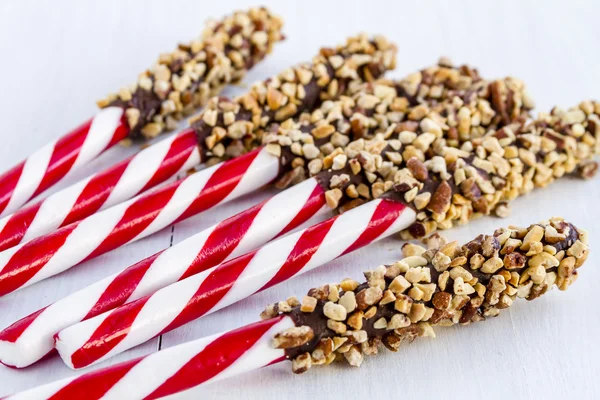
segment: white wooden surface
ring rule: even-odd
[[[439,329],[437,340],[419,340],[396,354],[387,353],[368,359],[360,370],[343,366],[315,369],[300,377],[292,375],[289,364],[274,366],[222,384],[209,385],[175,397],[179,399],[215,398],[266,399],[296,398],[395,397],[418,399],[441,395],[465,398],[600,398],[600,356],[597,343],[600,327],[597,294],[599,252],[593,251],[575,286],[566,293],[553,292],[532,303],[519,303],[496,319],[464,328]],[[269,1],[264,2],[285,18],[288,39],[248,77],[247,83],[268,77],[292,63],[308,60],[321,45],[333,45],[360,31],[383,33],[399,44],[399,66],[392,76],[399,77],[434,62],[442,55],[477,66],[484,77],[517,76],[525,80],[541,111],[556,105],[565,107],[587,98],[600,97],[598,1],[411,1]],[[69,1],[0,0],[0,118],[1,124],[0,171],[16,163],[31,151],[93,115],[96,99],[130,82],[162,52],[199,34],[203,21],[249,5],[249,1],[134,1],[104,0],[100,2]],[[103,256],[55,278],[0,299],[0,328],[75,290],[85,286],[163,248],[186,237],[270,195],[267,190],[189,220],[146,239]],[[359,278],[362,270],[398,258],[402,241],[390,239],[350,255],[166,335],[123,354],[109,362],[124,360],[255,320],[264,305],[292,294],[301,295],[312,286],[349,276]],[[461,242],[505,224],[527,224],[559,214],[589,230],[593,248],[600,235],[598,203],[600,196],[600,181],[585,182],[567,179],[515,202],[513,214],[508,220],[486,218],[446,234]],[[0,396],[74,374],[55,357],[22,372],[0,367]],[[114,149],[77,175],[82,177],[132,153],[136,149]]]

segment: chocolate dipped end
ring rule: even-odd
[[[240,81],[249,69],[267,56],[272,50],[274,44],[284,38],[281,32],[283,21],[265,8],[255,8],[245,12],[237,12],[219,21],[214,21],[208,24],[202,37],[188,44],[180,44],[175,51],[161,55],[154,67],[141,74],[134,86],[122,88],[119,92],[97,102],[101,108],[113,106],[123,108],[130,131],[130,138],[134,139],[155,137],[165,130],[171,130],[177,128],[177,121],[192,113],[220,91],[227,85]]]
[[[202,114],[192,120],[192,127],[196,130],[200,146],[205,158],[215,158],[219,160],[237,156],[262,144],[268,144],[272,141],[262,139],[270,133],[277,133],[279,126],[292,119],[291,123],[298,123],[302,113],[311,113],[323,106],[324,102],[338,100],[345,92],[347,87],[361,84],[366,80],[377,79],[385,72],[395,68],[396,46],[382,37],[369,38],[366,34],[348,38],[346,44],[331,48],[323,49],[313,58],[312,62],[289,68],[274,77],[253,85],[249,92],[233,100],[223,99],[213,99]],[[315,128],[318,121],[314,117],[310,122],[312,126],[300,128],[304,133]],[[321,115],[321,119],[330,112],[324,110]],[[282,146],[291,146],[292,142],[281,143]],[[290,127],[283,127],[289,131]],[[282,168],[282,175],[286,172]]]
[[[274,346],[286,349],[286,356],[292,360],[294,372],[304,372],[313,365],[327,364],[341,356],[354,366],[360,366],[364,355],[376,354],[382,345],[395,352],[402,342],[420,337],[436,337],[432,326],[447,326],[481,321],[498,315],[500,311],[511,306],[516,298],[536,299],[555,286],[564,291],[577,279],[577,270],[585,261],[589,253],[586,233],[557,217],[525,228],[512,227],[496,230],[493,235],[481,235],[461,247],[455,242],[444,244],[441,248],[427,250],[421,246],[406,244],[403,248],[404,259],[391,265],[381,266],[365,273],[366,282],[361,283],[347,278],[338,285],[327,285],[310,290],[301,303],[294,298],[270,305],[261,315],[265,319],[281,314],[290,315],[297,327],[274,336]]]

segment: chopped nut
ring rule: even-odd
[[[403,257],[420,256],[427,250],[424,247],[410,243],[407,243],[402,246],[402,249]]]
[[[379,319],[373,324],[373,328],[376,329],[386,329],[388,325],[387,320],[383,317]]]
[[[435,308],[441,310],[446,310],[449,308],[452,297],[453,296],[449,293],[445,292],[436,292],[433,297],[432,302]]]
[[[490,274],[494,273],[498,270],[504,266],[504,264],[503,260],[498,257],[494,257],[484,262],[481,268],[481,272]]]
[[[351,366],[358,367],[362,364],[363,360],[363,356],[361,350],[356,346],[352,346],[347,352],[343,353],[344,357]]]
[[[364,314],[362,311],[358,311],[356,312],[355,312],[351,315],[350,316],[347,321],[346,320],[347,325],[356,330],[358,330],[362,329],[363,323]]]
[[[289,328],[284,331],[279,333],[274,336],[273,345],[276,348],[284,349],[302,346],[304,344],[308,342],[314,338],[314,333],[312,329],[308,326],[302,326],[296,327]]]
[[[309,369],[311,368],[312,362],[311,357],[309,353],[305,353],[299,356],[298,356],[292,360],[292,369],[293,373],[298,374],[304,373],[305,372]]]
[[[341,322],[328,319],[327,322],[327,328],[331,330],[338,334],[343,334],[346,332],[347,328],[345,324]]]
[[[317,304],[317,300],[313,297],[309,296],[304,296],[302,300],[302,304],[300,310],[303,312],[309,312],[307,313],[313,312]]]
[[[396,295],[404,293],[407,289],[411,287],[411,283],[403,276],[402,275],[398,275],[389,285],[389,290]]]
[[[350,279],[344,279],[339,285],[342,290],[347,292],[354,291],[360,284],[358,281]]]
[[[463,277],[459,277],[454,280],[454,282],[453,289],[455,294],[460,295],[469,295],[474,293],[475,289],[469,284],[464,282]]]
[[[347,313],[346,308],[338,304],[329,301],[324,305],[323,310],[324,315],[333,320],[338,321],[342,321],[346,319]]]
[[[360,291],[356,296],[357,306],[359,310],[365,310],[370,306],[376,304],[383,297],[383,293],[380,287],[370,287]]]
[[[386,290],[383,292],[383,296],[379,304],[383,305],[391,303],[395,301],[396,300],[396,296],[394,294],[391,290]]]
[[[413,301],[409,296],[405,295],[400,295],[402,296],[398,296],[396,301],[395,302],[394,307],[397,311],[402,313],[407,314],[409,313],[413,304]]]
[[[308,296],[314,297],[318,300],[324,301],[328,300],[330,291],[330,286],[328,285],[324,285],[319,287],[310,289],[308,293]]]
[[[343,294],[339,300],[339,304],[345,308],[348,314],[355,310],[357,305],[355,296],[354,292],[350,291],[348,291]]]
[[[337,208],[341,199],[343,195],[342,191],[340,189],[336,188],[335,189],[329,190],[325,193],[325,196],[327,204],[330,208]]]

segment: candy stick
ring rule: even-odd
[[[129,267],[123,271],[75,293],[15,323],[0,333],[0,361],[7,365],[18,367],[24,367],[40,359],[53,348],[53,334],[75,323],[151,293],[170,284],[216,265],[223,261],[252,250],[287,231],[293,229],[322,210],[325,202],[335,200],[326,197],[323,189],[328,189],[329,179],[317,180],[313,178],[285,191],[260,205],[255,206],[208,229],[195,235],[165,251],[154,255]],[[448,111],[446,101],[454,102],[456,97],[466,97],[455,90],[457,82],[473,76],[473,82],[464,91],[470,93],[469,110],[485,109],[486,90],[479,90],[497,83],[486,83],[479,78],[475,71],[465,66],[456,69],[443,65],[422,70],[421,79],[438,82],[449,89],[433,98],[419,98],[415,107],[420,107],[420,102],[436,104]],[[385,86],[398,87],[398,92],[406,92],[415,81],[411,78],[398,82],[380,82]],[[376,84],[364,89],[359,98],[368,94],[385,92],[385,88]],[[381,122],[381,126],[370,126],[371,130],[386,130],[389,126],[385,115],[378,115],[377,120]],[[523,91],[512,85],[511,90],[517,100],[511,100],[511,104],[519,104],[518,97]],[[453,141],[448,127],[443,136]],[[474,92],[478,93],[479,100],[475,101]],[[181,254],[190,254],[190,257],[181,257]],[[427,87],[422,81],[420,87]],[[415,124],[407,124],[410,129]],[[290,130],[300,129],[301,125]]]
[[[238,158],[222,163],[135,199],[112,207],[79,222],[75,222],[49,234],[0,253],[0,296],[61,272],[81,262],[153,233],[171,224],[182,220],[217,205],[259,188],[272,181],[279,173],[279,163],[287,159],[287,155],[273,154],[268,145],[265,151],[258,149]],[[215,142],[227,137],[240,141],[246,135],[251,135],[272,118],[277,121],[287,118],[314,105],[305,102],[310,96],[303,95],[302,106],[296,106],[291,97],[285,97],[267,82],[256,89],[264,88],[266,93],[261,94],[251,93],[233,102],[226,99],[215,99],[193,124],[196,134],[207,146],[211,153],[216,153]],[[309,86],[322,89],[310,89],[311,96],[316,102],[321,98],[339,94],[329,91],[333,81],[340,82],[335,84],[345,86],[352,80],[370,79],[394,64],[395,47],[379,37],[371,41],[362,35],[348,40],[347,44],[336,49],[323,49],[313,64],[315,72],[308,71],[302,66],[298,68]],[[310,133],[299,137],[298,141],[314,140]],[[328,127],[309,123],[309,131]],[[269,106],[268,110],[255,100],[258,95]],[[283,76],[290,74],[292,79],[297,75],[293,69],[289,69]],[[319,150],[313,145],[315,157],[319,155]],[[286,84],[279,83],[283,92]]]
[[[62,179],[71,172],[86,164],[109,148],[125,138],[153,137],[159,134],[165,127],[174,128],[176,119],[200,106],[226,85],[240,80],[249,68],[265,57],[271,51],[273,44],[282,39],[281,33],[282,21],[263,7],[243,12],[237,12],[219,21],[214,21],[206,28],[202,38],[187,45],[181,45],[173,53],[163,55],[152,69],[141,74],[137,82],[130,88],[124,88],[118,93],[98,103],[102,109],[97,115],[68,134],[38,150],[24,161],[0,176],[0,213],[4,215],[14,212],[27,202]]]
[[[500,311],[511,306],[517,297],[533,301],[555,286],[564,291],[577,279],[577,270],[585,261],[589,253],[587,234],[559,217],[524,228],[511,227],[496,230],[493,235],[481,235],[461,247],[454,242],[427,251],[419,246],[405,245],[403,260],[365,273],[367,282],[361,284],[348,278],[337,285],[327,285],[310,290],[300,305],[295,298],[271,305],[262,314],[263,318],[274,316],[278,322],[283,314],[293,319],[296,326],[274,335],[274,347],[286,349],[286,357],[292,360],[293,372],[304,373],[313,365],[330,364],[339,354],[351,365],[358,367],[363,361],[363,356],[377,354],[381,344],[392,351],[397,351],[403,341],[410,342],[417,337],[436,337],[432,326],[465,325],[499,315]]]
[[[404,229],[414,222],[416,212],[394,199],[378,199],[333,218],[269,243],[257,250],[229,261],[166,287],[149,296],[138,299],[114,310],[77,324],[60,332],[56,339],[56,347],[64,361],[72,368],[81,368],[105,359],[202,316],[215,311],[301,273],[308,271],[340,256]],[[111,338],[104,332],[111,332]]]
[[[415,217],[409,224],[406,235],[422,236],[438,228],[448,228],[455,222],[465,222],[481,214],[489,214],[517,196],[527,193],[535,187],[544,187],[559,177],[589,162],[594,153],[592,149],[596,138],[591,135],[589,121],[596,119],[593,102],[586,102],[566,112],[555,110],[552,115],[543,115],[533,123],[523,126],[517,136],[505,127],[482,140],[482,144],[475,148],[472,155],[456,148],[446,147],[440,150],[448,159],[437,156],[423,164],[416,158],[409,159],[407,168],[397,171],[377,170],[373,154],[366,152],[359,153],[362,169],[346,174],[355,174],[354,180],[363,176],[363,184],[371,182],[370,196],[378,197],[376,190],[383,192],[388,184],[392,187],[376,200],[354,208],[340,216],[347,218],[353,212],[360,216],[353,221],[354,229],[363,227],[366,219],[361,219],[360,215],[371,215],[373,209],[394,200],[394,204],[406,202]],[[68,328],[58,333],[56,346],[64,361],[71,367],[80,368],[107,358],[199,317],[230,304],[303,271],[315,267],[351,250],[326,243],[333,234],[325,226],[334,222],[326,222],[271,243],[258,250],[160,290],[154,294]],[[351,198],[346,187],[345,191],[337,187],[327,193],[339,200]],[[313,242],[322,244],[317,253],[320,257],[312,256],[303,246],[311,246]],[[351,185],[349,179],[336,179],[336,185]],[[299,261],[289,254],[303,254],[308,256]],[[287,249],[292,253],[279,256],[283,249]],[[397,215],[392,211],[387,217],[397,219]],[[539,148],[526,145],[539,142]],[[393,180],[382,181],[392,174]],[[303,240],[303,232],[311,239]],[[388,147],[384,142],[380,149]],[[375,181],[378,173],[381,181]],[[349,227],[346,235],[353,231]],[[387,234],[395,232],[391,228]]]
[[[292,371],[301,373],[316,365],[326,365],[343,356],[353,367],[361,365],[364,355],[375,355],[382,345],[392,351],[397,351],[403,341],[410,341],[417,337],[435,337],[433,327],[475,322],[498,315],[502,309],[510,307],[516,298],[536,299],[555,285],[565,291],[574,281],[589,252],[586,233],[561,219],[554,219],[524,228],[499,229],[491,236],[481,236],[461,247],[454,242],[437,249],[428,250],[414,245],[403,246],[404,259],[394,264],[380,267],[365,273],[368,282],[362,283],[346,278],[338,285],[327,285],[310,290],[301,303],[293,297],[269,306],[261,315],[264,320],[232,331],[197,340],[154,353],[144,357],[29,390],[4,399],[119,399],[151,399],[178,393],[197,386],[250,371],[288,359],[292,360]]]
[[[26,207],[0,221],[0,251],[53,231],[58,228],[80,220],[99,210],[122,202],[164,181],[178,172],[188,169],[198,163],[220,161],[224,158],[232,158],[258,146],[261,142],[253,139],[258,127],[314,109],[321,101],[337,97],[342,93],[330,89],[335,85],[341,90],[350,83],[349,79],[370,79],[393,67],[395,47],[380,37],[369,39],[364,35],[348,38],[346,44],[333,49],[323,49],[313,60],[312,64],[304,64],[286,70],[280,74],[265,81],[255,84],[249,92],[231,102],[224,100],[210,102],[208,108],[194,123],[195,130],[189,129],[181,133],[178,137],[155,144],[137,155],[69,188],[59,192],[44,201]],[[340,57],[342,64],[335,70],[324,54],[338,63],[335,57]],[[355,66],[362,56],[362,62],[370,60],[369,64],[362,64],[351,70],[345,63]],[[336,73],[350,75],[351,78],[336,78]],[[328,75],[320,75],[324,67]],[[294,106],[294,110],[288,109],[290,104]],[[198,144],[194,139],[195,134],[198,138]],[[256,128],[252,122],[256,118]]]
[[[135,155],[103,171],[93,175],[36,203],[27,206],[0,220],[0,252],[43,235],[82,219],[98,211],[123,202],[163,182],[179,173],[195,167],[201,160],[195,132],[189,129],[140,151]]]
[[[285,360],[285,350],[272,348],[273,335],[282,330],[295,326],[289,317],[282,317],[259,322],[234,330],[218,334],[154,353],[147,356],[73,378],[66,379],[24,392],[3,398],[2,400],[71,399],[153,399],[180,392],[201,384],[216,381],[264,367]]]
[[[150,192],[92,215],[84,220],[70,224],[47,235],[4,251],[0,256],[2,268],[0,272],[0,295],[4,295],[59,273],[75,265],[123,245],[147,236],[177,222],[217,205],[245,194],[272,181],[279,173],[279,159],[269,154],[264,148],[255,150],[240,157],[211,167]]]

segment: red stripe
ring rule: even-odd
[[[128,207],[125,214],[113,230],[107,237],[86,259],[87,260],[114,249],[132,240],[147,228],[161,212],[172,197],[176,190],[183,180],[180,180],[148,195],[140,198],[133,204]],[[224,163],[213,173],[204,187],[192,203],[175,222],[180,221],[214,206],[224,199],[237,185],[247,169],[258,153],[256,150],[243,156]]]
[[[0,251],[2,251],[15,246],[21,242],[33,220],[37,214],[42,202],[39,202],[13,213],[0,233]]]
[[[15,343],[26,329],[30,326],[33,321],[48,307],[45,307],[28,316],[23,318],[0,332],[0,341]]]
[[[105,151],[118,143],[124,139],[128,136],[130,131],[125,113],[123,113],[121,117],[120,124],[116,128],[110,142],[108,144],[103,151]]]
[[[135,319],[150,297],[148,296],[122,306],[112,311],[90,337],[85,344],[72,354],[71,358],[74,368],[81,368],[87,366],[96,361],[105,355],[126,337]],[[56,340],[59,340],[60,333],[55,335]]]
[[[102,206],[122,176],[132,158],[119,163],[105,171],[92,177],[80,194],[68,214],[62,222],[60,226],[64,226],[82,219],[97,212]]]
[[[284,263],[272,279],[261,288],[260,291],[264,290],[281,282],[291,278],[301,270],[310,260],[315,253],[319,248],[338,216],[336,216],[306,229],[302,234]]]
[[[198,318],[204,315],[208,312],[227,294],[254,256],[257,251],[253,251],[224,263],[216,267],[205,279],[181,312],[161,333],[162,334],[174,329]]]
[[[178,135],[171,144],[170,148],[159,167],[152,177],[147,183],[138,193],[142,193],[175,175],[181,169],[192,153],[197,147],[197,141],[195,133],[192,129],[187,129]]]
[[[150,295],[126,304],[112,311],[101,323],[82,347],[73,353],[71,360],[75,368],[82,368],[103,357],[127,336],[136,317],[151,297]],[[209,275],[189,302],[183,312],[179,314],[163,332],[172,329],[198,317],[197,314],[202,314],[209,310],[224,296],[252,258],[254,252],[235,259],[228,263],[223,264]]]
[[[87,400],[100,399],[120,380],[134,367],[144,358],[142,357],[110,367],[95,371],[82,375],[74,380],[49,398],[49,400],[75,400],[73,399]]]
[[[93,120],[92,118],[66,135],[60,138],[56,144],[45,174],[41,182],[32,197],[36,196],[63,178],[71,169],[80,154],[82,146],[86,139]],[[119,123],[115,129],[112,137],[109,143],[101,152],[113,146],[127,136],[129,131],[125,121],[125,116],[123,115]]]
[[[57,182],[68,173],[78,156],[89,132],[93,119],[91,119],[77,128],[70,133],[60,138],[56,143],[54,147],[53,152],[42,180],[36,189],[32,197],[36,196],[52,185]]]
[[[37,274],[38,271],[43,268],[65,242],[69,235],[79,225],[76,223],[60,229],[46,236],[38,238],[28,242],[14,253],[4,268],[0,273],[0,297],[14,291],[21,287]]]
[[[375,211],[367,227],[356,241],[341,254],[346,254],[369,244],[381,236],[400,216],[406,208],[404,204],[397,201],[383,199],[377,206]]]
[[[258,340],[262,337],[276,324],[286,317],[280,316],[275,318],[255,323],[224,334],[213,341],[209,344],[152,393],[145,398],[150,400],[181,392],[199,385],[223,372],[255,345]]]
[[[127,268],[115,277],[89,312],[82,320],[86,320],[98,315],[106,311],[114,309],[124,304],[135,290],[148,270],[152,265],[156,259],[165,250],[163,250]]]
[[[255,218],[264,206],[269,200],[255,206],[227,219],[216,226],[196,258],[180,279],[181,280],[215,266],[221,263],[233,252],[250,228]],[[300,211],[294,218],[277,236],[279,236],[300,225],[316,214],[325,205],[324,191],[317,185]]]
[[[325,195],[323,190],[318,183],[317,183],[314,189],[309,198],[305,203],[302,208],[294,218],[277,236],[281,236],[304,223],[312,217],[326,204]]]
[[[142,197],[138,198],[134,203],[128,206],[123,216],[110,233],[105,239],[85,260],[88,260],[112,250],[127,243],[133,239],[146,229],[156,218],[172,198],[177,189],[183,180],[180,180]]]
[[[0,178],[0,214],[4,211],[10,200],[21,175],[26,161],[22,161],[22,162],[3,174]]]
[[[217,225],[192,263],[179,280],[181,280],[213,267],[219,264],[225,260],[237,246],[247,232],[255,218],[266,202],[263,203],[246,210],[225,220]]]
[[[216,205],[229,195],[237,185],[261,150],[262,149],[258,148],[244,155],[225,162],[217,169],[209,179],[202,191],[190,205],[175,222],[181,221],[199,213]]]

